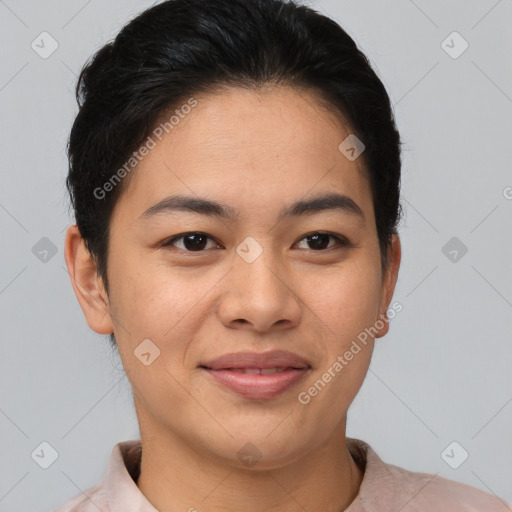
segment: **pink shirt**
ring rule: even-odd
[[[344,512],[512,512],[512,507],[502,500],[475,488],[430,474],[411,472],[391,464],[385,463],[367,443],[357,439],[347,438],[347,446],[356,461],[365,472],[358,495]],[[156,508],[147,500],[136,485],[140,465],[141,447],[141,440],[131,440],[118,443],[114,446],[107,471],[101,482],[57,508],[54,512],[158,512]]]

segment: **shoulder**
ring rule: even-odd
[[[82,493],[67,501],[54,510],[54,512],[98,512],[99,509],[103,512],[107,512],[111,509],[108,508],[104,490],[101,485],[97,485],[86,490]]]
[[[498,497],[471,486],[441,477],[437,474],[410,471],[404,468],[383,461],[368,443],[357,439],[350,438],[349,445],[349,450],[364,472],[363,479],[360,490],[360,497],[365,511],[372,512],[390,511],[413,512],[444,512],[451,510],[458,512],[512,512],[512,507]]]
[[[141,440],[126,440],[118,443],[113,447],[106,472],[100,483],[82,492],[64,503],[52,512],[110,512],[109,502],[124,506],[126,511],[128,505],[132,505],[144,499],[136,484],[140,467],[141,453]]]
[[[387,463],[387,468],[391,473],[397,489],[397,505],[403,508],[403,512],[421,511],[426,510],[430,512],[446,510],[446,507],[451,507],[458,512],[512,512],[512,507],[499,498],[483,491],[465,484],[444,478],[434,474],[414,472]]]

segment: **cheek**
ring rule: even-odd
[[[154,337],[160,339],[166,335],[180,319],[184,318],[204,294],[204,288],[195,286],[191,282],[189,276],[171,272],[169,268],[165,268],[161,265],[150,265],[141,257],[130,260],[126,256],[112,272],[112,289],[116,292],[112,297],[112,303],[120,320],[127,328],[133,338]]]
[[[179,383],[185,381],[186,373],[183,363],[188,341],[187,336],[193,335],[194,329],[191,323],[195,305],[203,293],[196,297],[195,292],[184,293],[191,289],[189,280],[167,276],[162,272],[156,273],[137,270],[141,266],[133,265],[132,267],[126,266],[120,271],[113,273],[112,281],[115,285],[116,293],[113,303],[116,316],[119,321],[116,333],[120,357],[134,392],[144,404],[156,416],[162,413],[162,403],[185,404],[188,396]]]
[[[309,305],[321,323],[320,328],[323,333],[321,364],[317,370],[316,378],[310,383],[311,387],[304,390],[306,399],[310,399],[309,408],[310,417],[324,417],[326,427],[335,423],[344,415],[363,384],[371,359],[374,344],[371,329],[378,318],[378,310],[380,287],[380,271],[371,266],[361,265],[347,267],[340,271],[330,279],[322,283],[311,281],[308,289],[304,293],[311,298]]]
[[[377,319],[381,289],[380,270],[373,265],[365,265],[353,263],[340,268],[319,280],[318,275],[305,278],[304,296],[312,309],[321,321],[335,333],[343,333],[343,338],[349,335],[357,334],[357,331],[362,330]]]

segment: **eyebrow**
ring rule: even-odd
[[[162,213],[171,213],[177,211],[184,211],[212,217],[217,217],[228,220],[235,220],[239,218],[239,212],[231,206],[207,199],[180,195],[173,195],[165,198],[149,208],[139,217],[139,220],[145,220]],[[313,197],[310,199],[297,201],[290,205],[283,208],[278,215],[278,222],[286,218],[310,215],[324,211],[335,210],[359,217],[363,220],[366,220],[362,210],[353,199],[347,196],[336,193],[329,193]]]

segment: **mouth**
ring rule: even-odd
[[[299,369],[303,368],[286,367],[270,368],[261,368],[255,367],[257,368],[223,368],[214,371],[230,371],[236,373],[255,375],[268,375],[277,373],[281,373],[288,370]],[[214,369],[204,366],[200,367],[208,370],[212,370]]]
[[[226,354],[214,359],[202,362],[199,366],[214,370],[228,370],[232,371],[239,370],[280,370],[290,368],[303,369],[311,366],[309,362],[304,358],[292,352],[281,350],[273,350],[261,353],[255,352],[239,352]]]
[[[199,368],[212,378],[214,382],[247,399],[270,399],[278,396],[299,383],[311,369],[309,362],[296,354],[290,352],[274,350],[266,353],[247,352],[231,353],[201,364]]]

